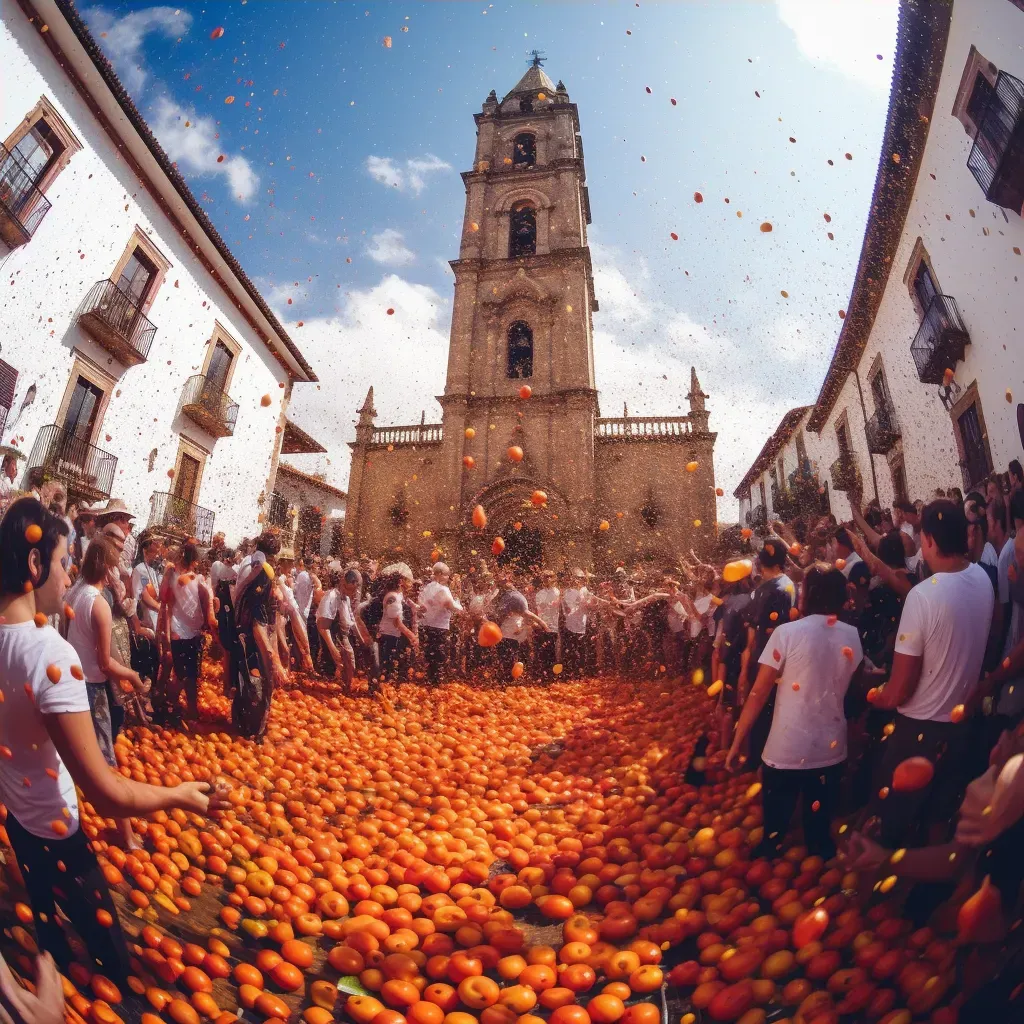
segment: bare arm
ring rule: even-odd
[[[896,652],[894,656],[893,665],[888,682],[876,692],[872,702],[875,707],[882,709],[894,709],[911,698],[919,685],[923,664],[923,658]]]
[[[726,760],[726,767],[730,770],[735,770],[739,762],[739,752],[753,725],[765,705],[779,675],[778,670],[769,665],[761,665],[755,682],[744,704]]]
[[[107,678],[126,681],[136,688],[140,688],[142,684],[139,675],[129,667],[123,665],[111,655],[110,643],[111,639],[112,616],[109,608],[103,598],[97,598],[92,605],[91,618],[96,640],[96,648],[97,662],[100,669]]]
[[[854,532],[848,531],[850,538],[855,550],[867,564],[870,571],[893,589],[899,595],[904,597],[912,590],[913,584],[907,574],[889,566],[875,555],[863,538]]]
[[[98,746],[91,712],[82,712],[43,715],[43,720],[48,733],[61,759],[86,798],[103,817],[145,816],[159,810],[166,810],[177,807],[206,814],[210,800],[206,795],[212,787],[206,782],[188,782],[175,787],[162,787],[134,782],[111,770],[107,765]]]
[[[857,503],[851,502],[851,509],[853,521],[857,527],[873,550],[877,549],[881,539],[881,535],[870,526],[861,513],[858,507]]]
[[[956,842],[899,851],[900,857],[893,863],[894,852],[885,848],[858,832],[852,832],[844,857],[852,870],[879,873],[884,868],[887,873],[897,873],[902,879],[933,882],[950,881],[960,877],[974,861],[974,851],[962,844]],[[898,863],[898,869],[892,865]]]
[[[253,635],[259,651],[263,659],[264,664],[270,666],[275,683],[287,681],[287,673],[280,660],[276,647],[267,628],[263,623],[257,622],[253,626]]]
[[[342,659],[331,633],[331,624],[333,620],[317,618],[316,622],[317,630],[322,642],[326,647],[335,665],[339,671],[342,663]],[[357,618],[357,630],[362,619]]]

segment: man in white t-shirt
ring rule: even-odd
[[[347,694],[351,693],[355,670],[355,653],[351,643],[350,634],[355,629],[361,642],[368,647],[373,641],[361,620],[354,612],[352,602],[358,598],[362,584],[362,576],[358,569],[350,568],[343,571],[339,568],[331,568],[328,577],[329,588],[324,594],[316,611],[317,630],[323,647],[330,656],[335,666],[334,678],[343,682]]]
[[[562,653],[567,675],[571,678],[579,678],[586,660],[585,641],[589,599],[590,595],[585,585],[585,574],[582,569],[578,568],[573,571],[570,583],[562,593],[561,606],[564,617],[562,636]]]
[[[428,682],[434,686],[446,680],[451,640],[451,620],[453,613],[463,612],[462,604],[453,596],[449,587],[450,569],[444,562],[438,561],[432,567],[432,578],[420,590],[418,601],[419,611],[419,629]]]
[[[914,827],[945,824],[956,810],[971,736],[967,726],[958,724],[978,689],[986,647],[994,622],[994,593],[988,574],[968,557],[967,518],[958,503],[939,499],[926,506],[921,517],[921,554],[933,575],[913,588],[906,598],[898,630],[893,666],[889,681],[872,696],[875,708],[897,710],[895,727],[885,743],[880,772],[882,793],[874,797],[868,811],[880,817],[885,845],[906,846]],[[930,784],[911,791],[895,791],[891,784],[895,767],[911,756],[923,756],[934,765],[934,776]]]
[[[539,618],[543,620],[546,628],[542,631],[538,631],[534,639],[537,671],[541,679],[550,681],[553,677],[552,669],[557,660],[561,602],[561,593],[556,584],[556,575],[553,570],[547,569],[540,572],[541,586],[534,595],[534,609]]]

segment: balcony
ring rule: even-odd
[[[151,495],[151,512],[148,526],[184,538],[193,538],[202,546],[210,545],[213,535],[214,512],[167,492],[156,492]]]
[[[1005,72],[999,72],[990,100],[981,117],[975,141],[968,158],[967,166],[974,176],[988,201],[1020,214],[1024,205],[1024,83]]]
[[[16,156],[0,143],[0,237],[12,249],[24,244],[30,240],[51,206],[49,202],[35,184],[33,175]]]
[[[272,492],[266,514],[266,525],[278,531],[280,536],[282,557],[293,557],[296,531],[296,518],[293,514],[287,500],[276,492]]]
[[[188,417],[213,436],[218,438],[231,436],[234,431],[239,407],[223,390],[220,383],[203,375],[194,375],[187,380],[182,393],[178,411]]]
[[[911,346],[911,351],[920,381],[925,384],[942,385],[947,368],[952,371],[958,362],[963,360],[966,346],[970,343],[970,336],[954,299],[945,295],[934,295]]]
[[[673,417],[622,417],[600,418],[595,421],[595,433],[598,440],[644,440],[661,439],[672,440],[678,438],[690,439],[691,427],[688,415]]]
[[[880,408],[866,421],[865,430],[868,450],[871,454],[886,455],[891,450],[902,434],[893,410],[885,408]]]
[[[110,497],[118,458],[81,439],[69,430],[54,424],[45,426],[40,429],[27,461],[28,479],[37,485],[47,479],[58,479],[64,482],[69,492],[69,497],[84,497],[94,501]]]
[[[378,428],[374,430],[371,440],[372,445],[416,445],[441,443],[443,436],[442,424],[418,424],[414,425]]]
[[[833,489],[839,491],[849,491],[855,487],[858,479],[858,473],[853,455],[849,452],[844,452],[831,464],[830,471]]]
[[[131,298],[112,281],[105,280],[96,283],[90,290],[77,313],[78,323],[96,342],[106,349],[127,368],[146,361],[157,328],[141,312]]]

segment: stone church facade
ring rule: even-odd
[[[477,140],[473,170],[464,173],[466,208],[459,258],[451,263],[456,280],[442,422],[394,427],[377,427],[372,386],[359,413],[349,481],[346,530],[349,549],[360,554],[401,557],[418,566],[438,553],[456,567],[490,553],[496,536],[506,544],[500,558],[557,568],[590,567],[606,571],[618,564],[674,565],[688,548],[707,549],[716,537],[716,502],[712,431],[696,371],[691,371],[688,416],[602,418],[595,383],[592,313],[598,309],[587,237],[591,217],[577,107],[536,61],[500,103],[493,90],[476,116]],[[475,506],[482,505],[489,521],[482,531],[472,525]],[[538,507],[535,491],[545,492],[547,502]]]

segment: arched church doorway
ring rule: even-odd
[[[496,559],[499,565],[507,565],[522,571],[538,568],[543,563],[543,541],[540,531],[523,523],[519,530],[512,527],[504,531],[502,535],[506,546]]]

